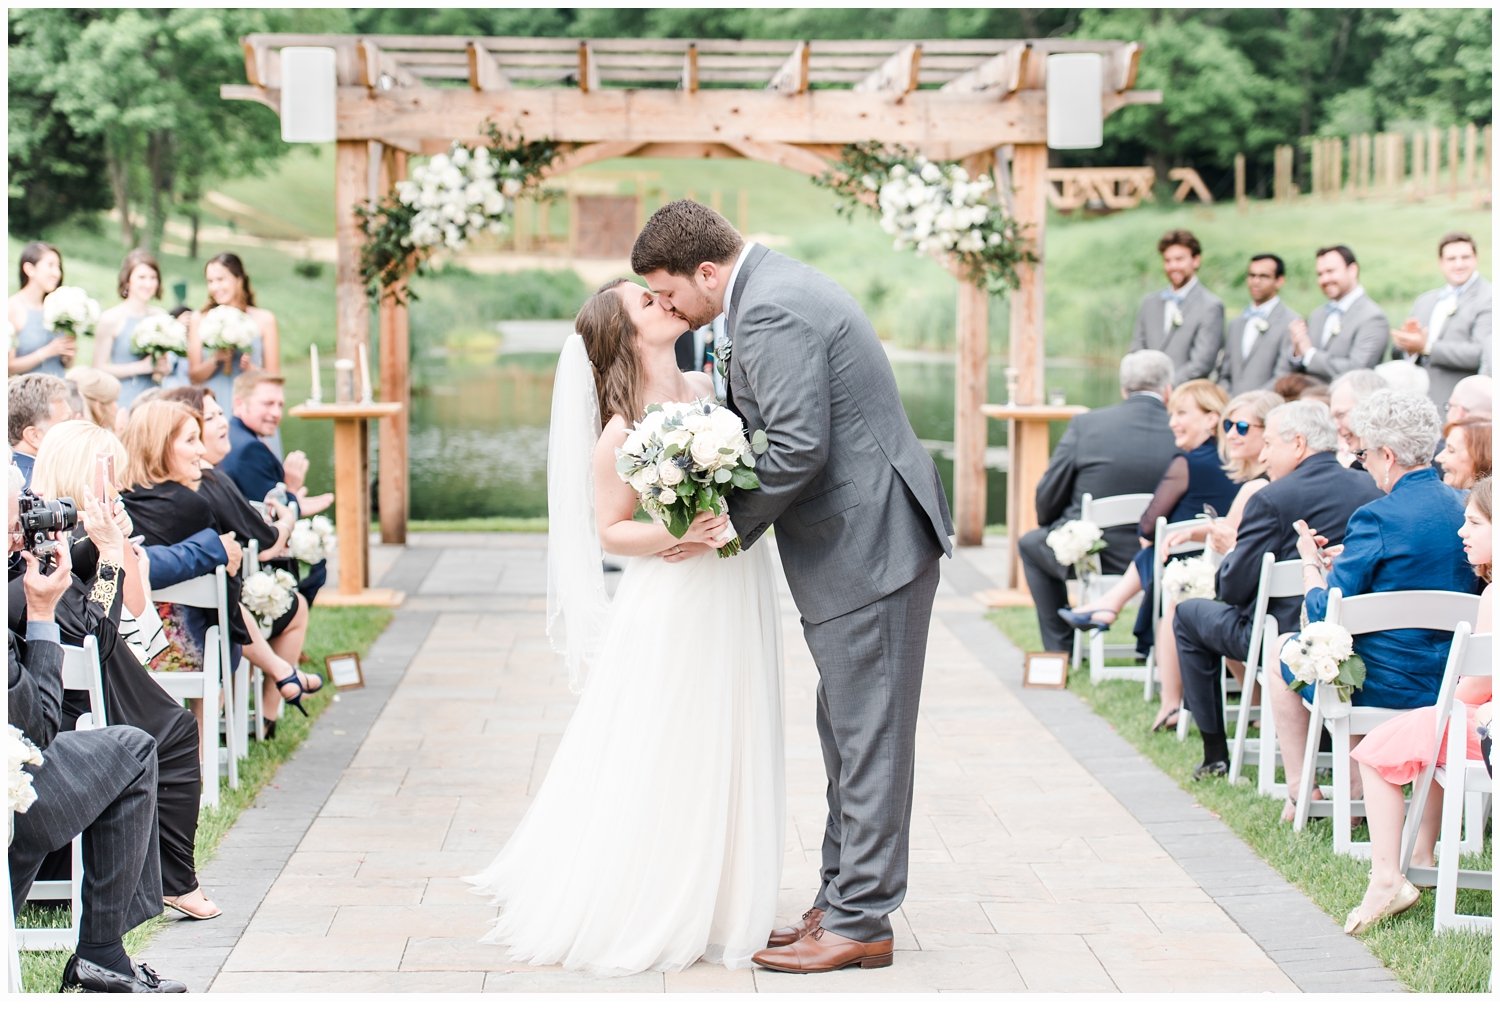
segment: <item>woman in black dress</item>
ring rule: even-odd
[[[140,407],[133,413],[124,437],[131,464],[127,467],[125,500],[138,529],[150,544],[175,544],[205,527],[266,543],[261,556],[280,552],[294,523],[289,512],[283,512],[273,524],[264,523],[242,499],[238,500],[256,521],[251,523],[211,489],[205,493],[200,416],[188,405],[163,398]],[[273,705],[281,697],[300,708],[301,695],[322,689],[322,678],[300,671],[270,647],[251,616],[241,604],[230,608],[232,663],[236,666],[241,653],[268,673],[268,697]],[[162,617],[165,623],[179,627],[174,645],[185,650],[200,649],[210,614],[192,614],[192,608],[178,608]],[[284,626],[300,621],[305,629],[305,604],[294,597],[293,607],[277,621]],[[237,572],[228,590],[232,599],[238,600],[243,577]],[[269,721],[268,733],[274,733],[274,721]],[[272,635],[282,630],[273,624]]]
[[[57,620],[64,643],[79,644],[90,634],[98,640],[108,722],[134,726],[151,734],[157,741],[158,777],[157,810],[164,903],[194,919],[209,919],[221,912],[204,894],[196,877],[194,848],[200,803],[202,771],[197,720],[161,688],[118,634],[121,611],[143,584],[134,570],[139,559],[127,556],[131,519],[116,500],[100,506],[92,497],[94,460],[100,452],[114,453],[119,466],[118,443],[112,434],[84,421],[62,424],[50,432],[38,456],[33,490],[48,497],[72,497],[79,505],[81,521],[72,547],[73,585],[57,606]],[[9,603],[10,627],[24,635],[26,612],[23,584],[12,568]],[[65,692],[65,725],[72,725],[88,708],[87,692]]]

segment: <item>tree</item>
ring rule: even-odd
[[[1411,121],[1436,125],[1452,125],[1471,122],[1488,123],[1492,116],[1492,9],[1486,8],[1417,9],[1401,11],[1381,27],[1387,43],[1368,75],[1378,112],[1386,122]]]

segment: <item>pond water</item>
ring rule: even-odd
[[[411,518],[421,520],[495,516],[537,517],[546,515],[546,454],[555,354],[537,350],[472,357],[424,358],[414,363],[410,453]],[[954,366],[950,357],[896,351],[892,363],[902,399],[917,434],[932,453],[951,500],[954,385]],[[1118,399],[1115,365],[1066,361],[1048,363],[1047,386],[1067,390],[1067,402],[1099,407]],[[333,489],[332,424],[287,418],[283,431],[286,450],[303,449],[312,461],[308,486],[315,493]],[[1006,477],[1003,452],[992,449],[988,477],[988,522],[1005,522]],[[287,402],[305,401],[310,384],[305,364],[288,366]],[[1005,399],[1004,359],[992,359],[989,380],[990,399],[996,403]],[[990,422],[990,446],[1003,447],[1007,438],[1004,424]],[[1054,445],[1065,426],[1053,424]]]

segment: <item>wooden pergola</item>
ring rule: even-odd
[[[1103,116],[1130,104],[1160,102],[1160,92],[1133,90],[1141,51],[1138,42],[1061,39],[793,41],[741,40],[506,38],[260,34],[243,38],[248,85],[225,85],[221,96],[281,107],[280,49],[289,46],[323,46],[335,50],[338,80],[336,186],[338,355],[351,358],[370,335],[370,304],[358,274],[361,235],[354,208],[387,191],[405,175],[407,155],[445,152],[452,141],[483,143],[483,121],[569,146],[551,169],[557,175],[597,161],[625,157],[749,158],[818,176],[848,143],[873,140],[908,146],[935,160],[961,160],[972,174],[994,171],[1001,148],[1007,156],[1011,214],[1028,228],[1039,262],[1021,271],[1021,286],[1011,297],[1010,364],[1017,372],[1016,404],[1042,404],[1044,391],[1043,281],[1047,195],[1047,55],[1098,52],[1104,57]],[[988,296],[982,288],[959,278],[955,439],[955,520],[960,544],[981,544],[985,519],[985,476]],[[407,513],[407,412],[380,421],[379,508],[383,541],[404,543]],[[408,350],[404,308],[383,302],[379,322],[381,388],[386,399],[408,401]],[[1047,457],[1029,452],[1020,473],[1011,465],[1010,536],[1036,525],[1030,499]]]

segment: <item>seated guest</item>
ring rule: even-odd
[[[116,403],[120,396],[121,383],[117,378],[97,368],[77,367],[67,372],[66,379],[75,383],[82,401],[82,418],[117,434],[123,427],[125,416]]]
[[[1027,582],[1036,604],[1044,647],[1050,651],[1067,651],[1071,646],[1072,628],[1060,614],[1067,604],[1066,583],[1069,571],[1059,564],[1045,539],[1052,530],[1080,516],[1082,496],[1087,492],[1097,499],[1120,494],[1152,494],[1176,451],[1164,401],[1171,391],[1173,361],[1161,351],[1147,350],[1128,353],[1120,363],[1121,404],[1075,416],[1057,447],[1035,492],[1039,528],[1020,537],[1019,550]],[[1105,529],[1101,566],[1104,574],[1124,573],[1140,545],[1134,531],[1127,527]]]
[[[8,720],[42,752],[42,765],[28,768],[35,797],[25,810],[14,813],[8,855],[13,915],[20,911],[46,858],[81,833],[84,837],[83,907],[75,950],[64,967],[62,991],[76,988],[91,992],[185,992],[185,987],[131,961],[121,941],[128,931],[162,912],[162,888],[156,824],[157,762],[153,737],[139,728],[115,724],[85,732],[63,731],[63,652],[54,610],[72,583],[69,552],[59,551],[57,564],[44,576],[30,551],[21,552],[27,568],[22,580],[28,618],[24,638],[9,630]],[[14,531],[19,519],[20,472],[9,466],[9,524]]]
[[[267,546],[259,553],[263,566],[283,568],[296,579],[299,569],[296,560],[284,556],[285,527],[267,523],[243,495],[238,486],[216,467],[230,451],[228,419],[210,389],[203,387],[182,387],[168,392],[163,399],[182,402],[198,411],[202,418],[201,482],[197,492],[209,501],[217,524],[248,542],[252,539]],[[292,667],[298,662],[306,634],[310,601],[298,593],[294,607],[275,621],[265,636],[274,652]],[[262,712],[276,712],[280,700],[273,678],[265,678]],[[268,720],[268,739],[274,736],[275,720]],[[268,667],[275,672],[280,663]],[[251,652],[252,662],[261,665]],[[304,678],[318,675],[302,673]]]
[[[1383,362],[1375,366],[1374,371],[1386,381],[1388,388],[1397,389],[1425,396],[1429,393],[1430,380],[1427,372],[1410,361],[1399,358]]]
[[[233,415],[229,420],[230,449],[220,468],[238,484],[245,498],[261,502],[277,483],[285,484],[288,494],[298,499],[300,516],[312,515],[325,509],[333,502],[332,494],[309,496],[304,485],[309,465],[304,453],[298,450],[288,453],[284,464],[264,441],[275,435],[282,420],[285,404],[284,381],[281,376],[257,370],[246,372],[235,379]]]
[[[1447,424],[1443,431],[1442,449],[1434,459],[1441,468],[1442,480],[1449,486],[1465,492],[1478,480],[1491,475],[1493,464],[1492,426],[1490,419],[1475,415]]]
[[[1291,523],[1303,518],[1331,543],[1341,542],[1348,517],[1358,508],[1381,495],[1370,475],[1341,468],[1334,455],[1338,436],[1326,406],[1300,401],[1274,408],[1265,419],[1263,459],[1271,483],[1248,499],[1233,545],[1216,573],[1217,600],[1191,599],[1178,603],[1174,626],[1184,696],[1203,737],[1204,759],[1195,771],[1195,778],[1227,774],[1228,754],[1219,681],[1221,659],[1244,660],[1249,646],[1262,558],[1269,551],[1281,562],[1296,557],[1297,534]],[[1281,627],[1295,627],[1300,611],[1299,598],[1271,599],[1268,611]]]
[[[287,508],[279,505],[276,523],[267,525],[245,505],[255,524],[238,529],[216,511],[212,494],[199,493],[204,480],[201,419],[188,405],[163,398],[134,409],[125,440],[130,460],[124,479],[129,488],[123,497],[146,543],[176,543],[207,524],[222,534],[263,541],[267,556],[282,552],[295,520]],[[291,634],[299,650],[306,625],[306,602],[294,593],[292,607],[273,622],[269,636],[261,636],[254,617],[242,606],[230,608],[231,663],[237,666],[240,650],[257,666],[268,672],[269,698],[277,701],[277,693],[305,713],[299,699],[322,688],[321,677],[301,672],[274,650],[281,636]],[[213,614],[175,605],[162,606],[163,622],[175,629],[174,648],[190,666],[202,660],[191,652],[200,649]],[[242,579],[237,575],[230,581],[229,595],[238,601]],[[267,731],[274,733],[274,718]],[[168,663],[177,661],[164,654]]]
[[[1290,343],[1277,367],[1277,375],[1300,372],[1329,381],[1352,369],[1374,367],[1383,359],[1390,341],[1389,323],[1383,311],[1366,293],[1359,280],[1359,267],[1354,254],[1347,246],[1337,245],[1318,249],[1316,261],[1317,283],[1330,301],[1314,310],[1307,323],[1295,322],[1289,327]]]
[[[120,638],[119,627],[124,606],[140,591],[138,577],[126,579],[126,571],[136,563],[127,557],[130,518],[117,500],[100,502],[94,498],[94,452],[76,452],[76,443],[87,439],[113,440],[114,436],[88,422],[69,422],[82,435],[60,429],[45,441],[37,460],[34,491],[52,497],[74,497],[81,521],[72,548],[72,583],[56,608],[63,642],[79,645],[89,634],[97,638],[107,711],[111,725],[129,725],[144,730],[155,739],[158,770],[156,802],[162,884],[166,903],[192,918],[212,918],[221,912],[203,893],[195,873],[195,842],[201,791],[201,767],[198,726],[191,713],[163,691]],[[19,574],[12,568],[9,607],[10,628],[20,634],[26,622],[26,603]],[[86,692],[66,692],[63,713],[69,726],[89,707]]]
[[[1341,374],[1329,387],[1331,417],[1337,427],[1339,436],[1338,457],[1341,464],[1359,469],[1363,468],[1353,453],[1359,444],[1348,427],[1348,419],[1358,404],[1378,389],[1387,388],[1387,381],[1374,369],[1356,369]],[[1290,378],[1298,373],[1290,373],[1286,378]]]
[[[1169,422],[1179,454],[1173,457],[1137,527],[1142,547],[1122,579],[1100,599],[1076,609],[1063,609],[1060,616],[1078,630],[1108,629],[1126,603],[1138,593],[1146,593],[1135,626],[1139,654],[1146,655],[1154,640],[1150,600],[1153,589],[1156,521],[1164,516],[1170,524],[1190,520],[1211,508],[1216,516],[1229,512],[1237,490],[1224,471],[1220,455],[1220,422],[1227,400],[1221,387],[1205,379],[1196,379],[1175,388],[1168,400]]]
[[[1147,296],[1143,302],[1136,321],[1130,351],[1149,349],[1166,352],[1174,364],[1173,384],[1206,377],[1215,367],[1224,343],[1224,307],[1222,301],[1201,284],[1196,275],[1201,263],[1201,245],[1192,233],[1184,230],[1166,232],[1157,244],[1169,287]]]
[[[1354,413],[1350,424],[1364,445],[1359,455],[1383,496],[1364,504],[1351,515],[1342,536],[1342,550],[1321,550],[1315,539],[1329,535],[1310,517],[1295,546],[1302,557],[1306,615],[1309,623],[1325,619],[1329,588],[1338,587],[1346,598],[1369,593],[1409,590],[1477,591],[1475,576],[1453,531],[1464,523],[1462,496],[1444,485],[1429,465],[1438,427],[1437,411],[1428,398],[1404,391],[1382,390],[1371,395]],[[1353,694],[1354,705],[1407,709],[1433,704],[1437,696],[1452,634],[1423,629],[1403,629],[1355,636],[1354,649],[1367,666],[1364,686]],[[1286,686],[1294,676],[1282,665],[1282,678],[1271,677],[1268,692],[1274,711],[1278,741],[1284,756],[1289,796],[1297,795],[1309,721],[1302,699],[1312,700],[1313,687],[1304,688],[1300,697]],[[1284,818],[1292,814],[1290,799]]]
[[[1477,247],[1471,235],[1456,231],[1445,234],[1439,242],[1439,267],[1447,283],[1443,288],[1426,292],[1417,298],[1411,314],[1401,328],[1392,333],[1397,353],[1425,369],[1430,378],[1428,394],[1439,409],[1443,410],[1455,386],[1463,377],[1479,373],[1483,351],[1492,339],[1492,286],[1479,275]]]
[[[1492,380],[1490,376],[1481,374],[1464,378],[1456,384],[1447,401],[1445,421],[1449,423],[1459,421],[1471,416],[1492,417]]]
[[[1290,342],[1289,329],[1291,323],[1303,318],[1279,300],[1279,293],[1285,282],[1285,263],[1278,255],[1266,253],[1253,256],[1248,265],[1246,283],[1252,302],[1241,315],[1228,322],[1224,353],[1220,367],[1219,383],[1227,388],[1232,396],[1255,390],[1270,389],[1275,379],[1276,366]]]
[[[7,393],[8,432],[13,461],[29,485],[33,465],[43,437],[54,426],[70,419],[73,413],[68,403],[66,386],[60,377],[39,372],[12,377],[8,382]]]
[[[1317,399],[1327,396],[1329,386],[1321,381],[1301,373],[1289,373],[1276,379],[1272,386],[1272,390],[1282,397],[1286,403],[1306,398]]]
[[[1400,872],[1400,849],[1407,809],[1401,786],[1414,782],[1434,754],[1436,713],[1431,706],[1410,711],[1377,727],[1354,748],[1350,757],[1359,765],[1370,837],[1372,870],[1363,900],[1347,917],[1344,932],[1359,936],[1373,924],[1407,910],[1418,902],[1420,894]],[[1487,477],[1476,484],[1464,511],[1464,524],[1459,530],[1467,559],[1485,584],[1473,633],[1487,634],[1492,632],[1492,480]],[[1434,780],[1427,798],[1412,857],[1412,866],[1434,866],[1434,847],[1439,834],[1444,788]],[[1468,709],[1467,759],[1481,760],[1481,747],[1475,732],[1479,709],[1492,700],[1492,677],[1462,678],[1455,693]],[[1446,746],[1438,751],[1437,764],[1447,764]]]

